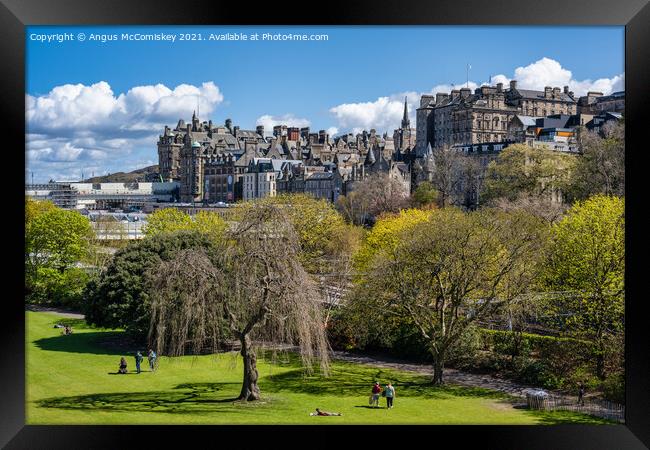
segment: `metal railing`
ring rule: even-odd
[[[623,423],[625,420],[625,406],[621,404],[602,399],[584,398],[579,404],[576,397],[553,395],[555,394],[538,395],[534,393],[527,393],[526,396],[528,408],[533,409],[550,411],[561,410],[581,413],[599,417],[606,419]]]

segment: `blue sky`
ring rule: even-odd
[[[541,89],[547,84],[557,86],[569,85],[578,95],[593,89],[608,92],[624,89],[624,27],[423,27],[204,27],[48,27],[27,27],[27,89],[28,163],[26,175],[33,171],[35,181],[79,178],[82,168],[85,175],[126,170],[157,163],[155,140],[163,124],[174,125],[181,116],[187,121],[200,97],[201,118],[222,124],[227,117],[245,129],[282,123],[328,130],[332,133],[374,128],[381,132],[398,127],[404,95],[408,97],[412,121],[420,94],[446,90],[466,83],[466,64],[471,64],[469,87],[516,78],[520,86]],[[229,33],[326,34],[328,41],[208,41],[208,35]],[[123,33],[201,33],[204,41],[90,41],[89,35],[119,35]],[[38,36],[69,32],[76,40],[45,42],[34,40]],[[77,33],[84,33],[86,41],[77,41]]]

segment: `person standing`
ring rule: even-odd
[[[384,391],[387,403],[387,407],[388,409],[393,407],[393,400],[395,396],[395,390],[391,383],[389,382],[385,388]]]
[[[143,359],[143,357],[140,351],[137,351],[135,356],[136,372],[139,374],[141,371],[141,363]]]
[[[378,382],[375,382],[372,388],[372,398],[371,405],[377,407],[379,407],[379,397],[382,391],[381,387]]]
[[[155,371],[156,354],[151,348],[149,351],[148,358],[150,369],[152,372]]]

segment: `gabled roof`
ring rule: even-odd
[[[521,115],[515,115],[514,117],[518,119],[522,124],[523,125],[527,127],[535,126],[536,124],[536,120],[540,118],[540,117],[529,116]]]

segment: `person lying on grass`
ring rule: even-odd
[[[340,413],[332,412],[322,411],[318,408],[316,408],[316,412],[314,412],[310,413],[310,416],[342,416],[342,414]]]

